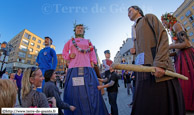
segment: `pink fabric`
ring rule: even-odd
[[[65,60],[70,60],[69,67],[69,68],[80,67],[91,67],[91,63],[89,62],[93,62],[95,65],[97,62],[96,55],[94,49],[93,51],[89,53],[85,53],[85,54],[78,51],[76,47],[73,44],[71,38],[65,45],[63,50],[62,55]],[[79,38],[75,38],[75,41],[79,48],[80,47],[81,49],[85,49],[84,50],[89,48],[89,43],[87,39]],[[70,59],[70,57],[69,57],[71,53],[75,53],[76,54],[75,59]]]

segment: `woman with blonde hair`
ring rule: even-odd
[[[7,80],[0,79],[0,108],[7,107],[5,108],[9,107],[13,107],[15,105],[16,101],[16,93],[17,95],[16,89],[14,84],[11,80],[5,79]],[[0,110],[0,115],[1,113],[1,108]]]
[[[43,77],[41,70],[38,67],[37,69],[34,67],[30,67],[32,68],[27,68],[24,72],[24,74],[22,80],[22,107],[49,107],[48,101],[47,98],[46,98],[45,94],[40,92],[36,91],[37,87],[38,87],[42,86],[42,82],[44,78]],[[55,98],[51,98],[51,100],[48,100],[50,101],[52,101],[52,106],[55,107],[56,107],[56,102]]]

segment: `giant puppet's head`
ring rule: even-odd
[[[75,22],[74,26],[75,38],[82,37],[80,38],[84,38],[85,31],[87,28],[85,25],[81,24],[76,24]]]
[[[46,38],[45,36],[45,46],[49,46],[52,45],[52,41],[53,42],[51,38],[47,36]]]
[[[176,35],[177,34],[173,31],[173,27],[176,22],[177,24],[177,20],[176,17],[175,17],[170,13],[165,13],[165,14],[161,16],[161,20],[165,28],[168,28],[166,29],[170,30],[171,34],[171,37],[174,39],[172,40],[177,40]]]
[[[168,29],[170,29],[172,26],[173,28],[173,26],[177,21],[176,17],[175,17],[170,13],[166,13],[161,16],[161,20],[164,26]]]
[[[109,50],[105,50],[104,52],[106,59],[110,59],[110,51]]]

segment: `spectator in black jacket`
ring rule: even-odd
[[[57,106],[59,111],[59,115],[64,115],[64,112],[63,114],[62,109],[71,109],[69,110],[74,111],[76,108],[75,107],[63,102],[60,97],[60,93],[58,88],[55,84],[56,80],[56,77],[55,70],[47,70],[44,75],[45,79],[45,83],[46,81],[43,91],[47,97],[47,98],[51,97],[55,97],[56,101],[56,106]]]
[[[131,90],[132,91],[133,91],[131,83],[131,78],[132,80],[131,75],[132,74],[128,72],[130,71],[125,71],[124,75],[123,75],[126,80],[127,88],[127,94],[130,95],[130,88]]]

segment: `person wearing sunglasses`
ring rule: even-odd
[[[31,67],[32,68],[27,68],[24,72],[24,73],[22,81],[22,107],[49,107],[49,104],[47,99],[44,93],[40,92],[39,92],[35,89],[38,89],[36,88],[42,86],[42,82],[44,78],[40,69],[39,68]],[[56,101],[54,97],[49,100],[50,101],[52,101],[52,107],[56,107]]]

